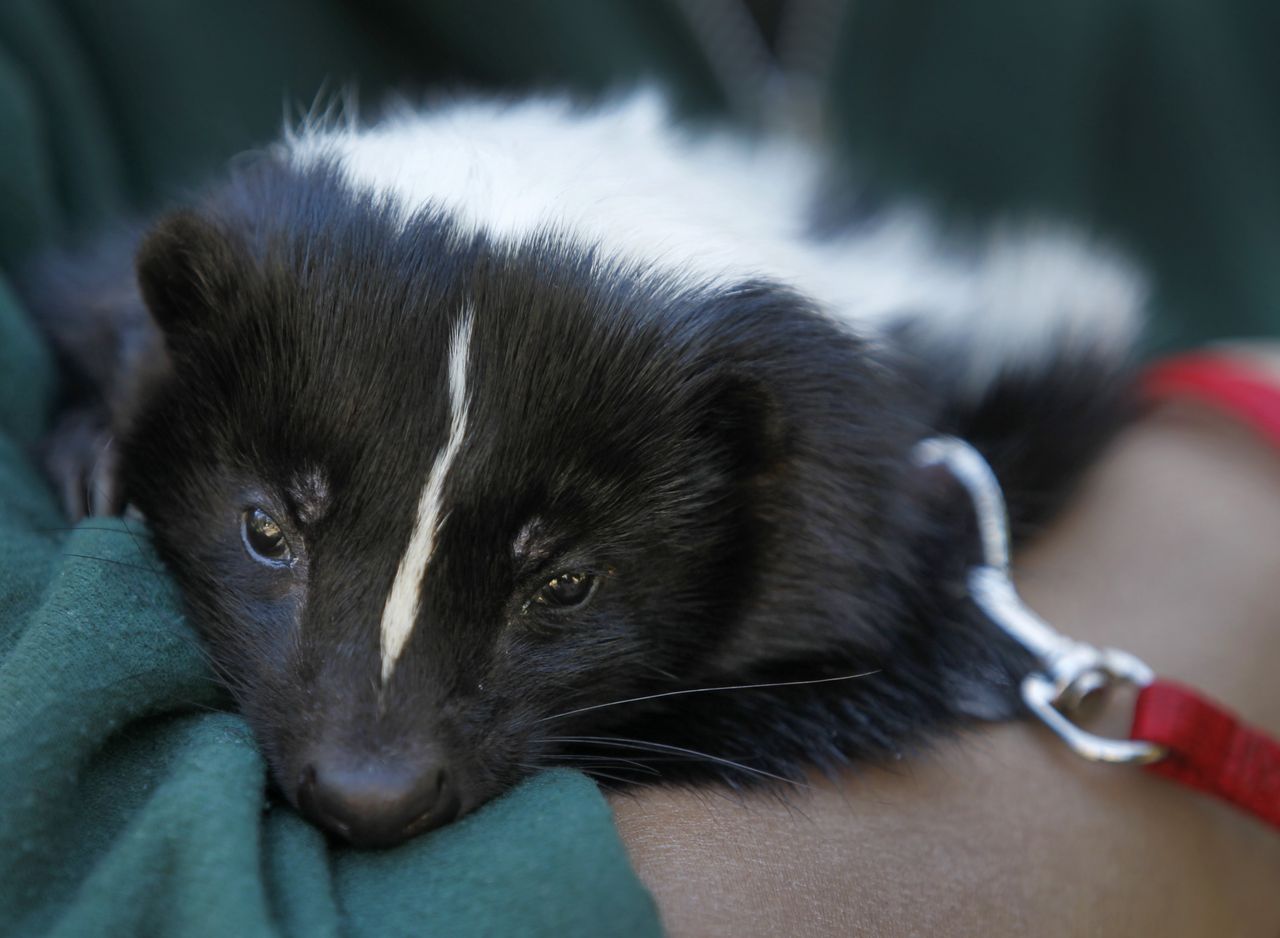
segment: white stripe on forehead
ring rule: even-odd
[[[461,447],[466,429],[468,412],[467,375],[473,311],[467,307],[454,328],[449,346],[448,381],[451,415],[447,440],[434,461],[418,500],[415,523],[408,546],[400,561],[392,587],[385,604],[380,625],[381,677],[384,684],[388,681],[412,631],[420,610],[422,584],[435,547],[436,536],[447,515],[442,506],[443,487],[448,473]]]

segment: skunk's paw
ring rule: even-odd
[[[119,515],[123,509],[118,474],[118,461],[106,409],[100,406],[85,406],[65,411],[59,417],[53,429],[41,445],[42,464],[60,496],[67,516],[74,522],[89,516]]]

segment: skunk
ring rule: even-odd
[[[79,388],[47,442],[47,463],[74,515],[134,507],[144,516],[216,668],[254,731],[283,795],[327,831],[356,845],[385,846],[455,820],[546,765],[574,765],[606,781],[768,783],[904,753],[971,720],[1015,717],[1026,656],[983,619],[964,594],[972,520],[948,481],[911,464],[912,444],[940,430],[966,437],[988,456],[1005,486],[1018,531],[1043,521],[1122,419],[1143,286],[1122,259],[1046,224],[1009,224],[950,238],[913,206],[842,213],[822,157],[797,144],[679,128],[652,94],[585,109],[553,97],[517,101],[461,100],[428,110],[399,109],[372,124],[304,125],[144,231],[118,233],[87,255],[43,266],[30,299]]]

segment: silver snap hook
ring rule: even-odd
[[[1136,656],[1118,649],[1101,648],[1064,636],[1028,607],[1017,591],[1010,576],[1008,521],[1002,490],[989,464],[972,445],[956,437],[936,436],[919,442],[912,453],[918,466],[943,466],[963,485],[973,503],[984,561],[970,570],[967,585],[971,597],[985,615],[1035,657],[1040,668],[1024,677],[1020,691],[1025,705],[1076,753],[1094,762],[1144,764],[1159,761],[1166,753],[1163,747],[1148,742],[1105,738],[1081,729],[1070,717],[1086,696],[1124,682],[1141,688],[1154,681],[1154,672]]]

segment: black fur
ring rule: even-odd
[[[959,432],[983,446],[1009,484],[1019,522],[1041,520],[1121,416],[1115,362],[1068,360],[997,383],[979,403],[958,403],[943,366],[862,344],[782,286],[751,281],[724,292],[618,264],[551,235],[506,249],[428,213],[402,229],[389,212],[322,171],[303,176],[267,160],[150,232],[137,260],[142,292],[163,336],[117,427],[124,497],[143,511],[223,676],[255,730],[283,793],[293,801],[318,746],[378,760],[444,759],[468,811],[541,766],[563,762],[621,781],[715,777],[740,785],[897,754],[973,717],[1002,718],[1017,713],[1016,683],[1028,662],[970,607],[961,585],[972,547],[963,499],[947,481],[910,465],[911,445],[933,431]],[[378,623],[428,470],[447,433],[446,351],[451,329],[464,308],[474,310],[468,439],[447,481],[448,514],[424,589],[421,616],[392,681],[380,688]],[[248,558],[239,533],[243,511],[257,504],[279,519],[297,557],[292,568],[269,568]],[[528,601],[548,578],[569,569],[598,574],[599,588],[581,610],[557,612]],[[867,672],[861,679],[679,695],[608,706],[624,698],[730,685],[812,681]]]

